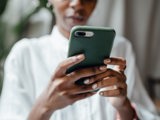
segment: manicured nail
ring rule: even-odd
[[[84,59],[85,55],[84,57],[84,54],[79,54],[81,55],[74,56],[70,59],[72,59],[72,62],[76,62],[77,60]]]
[[[88,79],[87,78],[84,82],[84,84],[89,84],[90,80]]]
[[[100,66],[100,68],[99,69],[103,71],[103,70],[107,70],[107,66]]]
[[[110,63],[112,61],[110,59],[106,59],[105,61],[106,63]]]
[[[92,86],[92,90],[93,88],[94,90],[98,87],[97,84],[95,84]]]
[[[71,57],[71,62],[76,62],[77,61],[77,57],[75,56],[73,57]]]
[[[105,94],[102,92],[100,92],[100,95],[103,96]]]
[[[78,59],[81,59],[85,57],[84,54],[81,54],[75,57]]]

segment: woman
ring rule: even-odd
[[[15,45],[12,50],[6,61],[5,68],[5,79],[1,104],[1,118],[7,120],[11,119],[18,120],[28,119],[31,120],[84,120],[111,120],[118,119],[127,120],[138,119],[138,118],[147,120],[155,119],[153,113],[155,109],[140,83],[139,76],[135,67],[135,60],[130,43],[122,38],[117,36],[113,47],[112,56],[118,56],[103,60],[106,65],[114,65],[114,68],[108,69],[104,66],[100,66],[82,69],[66,74],[66,70],[70,67],[84,60],[85,56],[82,54],[68,58],[66,58],[68,45],[68,40],[71,28],[76,25],[85,25],[93,11],[97,3],[97,0],[50,0],[49,2],[53,5],[56,18],[56,25],[54,26],[52,34],[36,39],[29,40],[27,39],[22,40]],[[135,96],[143,93],[143,96],[147,103],[151,104],[151,108],[148,112],[149,117],[145,117],[145,109],[142,108],[147,105],[140,97]],[[87,85],[81,86],[75,85],[75,81],[83,77],[87,77],[89,78],[83,83]],[[96,93],[89,93],[84,91],[100,89],[98,88],[106,88],[101,91]],[[136,103],[138,107],[133,108],[131,101]],[[127,65],[126,73],[124,71]],[[126,81],[126,75],[127,77],[127,84]]]

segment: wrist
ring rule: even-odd
[[[28,117],[29,120],[49,120],[53,112],[54,111],[49,111],[48,109],[39,107],[37,109],[36,107],[32,109]]]
[[[40,111],[41,117],[42,119],[40,120],[49,120],[54,111],[52,110],[47,109],[49,108],[42,108]]]
[[[136,113],[131,104],[128,98],[126,98],[126,99],[121,107],[116,108],[118,113],[117,115],[117,119],[120,120],[133,120],[135,117]]]
[[[122,98],[123,100],[121,102],[121,106],[116,107],[117,110],[119,111],[124,109],[130,107],[130,102],[128,98],[126,97]]]
[[[42,102],[37,102],[33,107],[29,115],[28,119],[31,120],[49,120],[54,111],[55,110],[51,110],[49,107],[43,106],[45,105],[40,103]]]

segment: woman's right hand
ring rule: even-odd
[[[68,58],[59,64],[49,83],[47,87],[40,96],[33,107],[33,108],[29,116],[29,119],[32,120],[45,120],[49,119],[53,112],[57,110],[65,107],[74,103],[76,103],[75,102],[93,95],[93,94],[96,94],[92,92],[87,92],[93,90],[92,85],[84,85],[80,86],[75,84],[75,81],[81,78],[86,77],[97,75],[101,73],[106,71],[106,66],[94,67],[82,69],[66,74],[66,70],[70,67],[74,65],[79,63],[85,59],[85,56],[82,54]]]

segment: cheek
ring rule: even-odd
[[[65,8],[61,6],[56,6],[56,8],[55,6],[53,10],[56,16],[58,17],[62,16],[61,17],[65,14]]]
[[[59,14],[64,14],[68,6],[66,3],[56,3],[55,7],[54,5],[53,8],[54,6],[54,11]]]
[[[89,8],[86,12],[87,16],[90,16],[92,13],[94,9],[90,9],[89,11]]]
[[[91,4],[90,6],[86,6],[86,11],[87,15],[89,15],[94,11],[95,7],[96,4]]]

